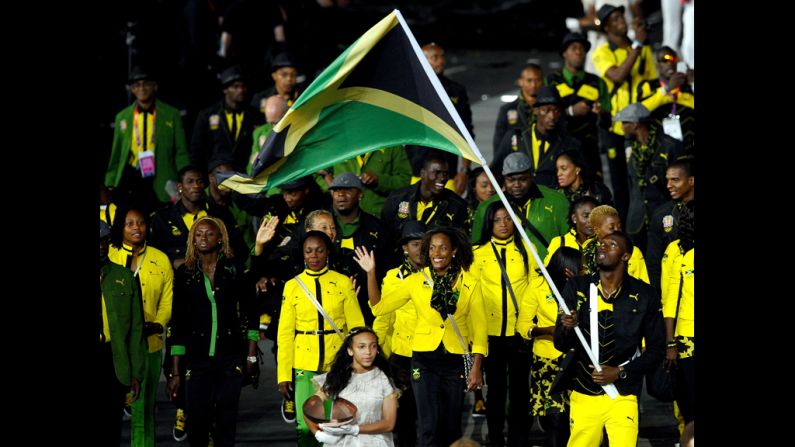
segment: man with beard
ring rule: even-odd
[[[665,355],[665,335],[660,294],[647,284],[627,274],[627,264],[633,249],[632,241],[624,232],[617,231],[601,239],[597,257],[598,271],[590,275],[576,276],[568,281],[562,292],[562,296],[570,310],[570,314],[560,313],[555,326],[554,347],[563,352],[573,350],[574,360],[561,379],[565,388],[572,390],[570,397],[571,434],[568,445],[576,447],[599,447],[605,428],[612,447],[636,446],[638,436],[638,400],[643,384],[643,376],[657,367]],[[586,339],[590,338],[594,355],[599,359],[601,372],[596,370],[574,332],[579,320],[583,322],[581,329]],[[612,383],[617,388],[618,396],[612,400],[601,387]],[[640,351],[645,338],[645,350]],[[596,319],[591,318],[592,312],[596,312]]]
[[[564,38],[560,49],[560,53],[564,60],[564,65],[561,69],[547,76],[547,84],[556,87],[561,97],[565,115],[566,127],[571,136],[580,141],[582,152],[589,169],[598,176],[602,177],[602,167],[598,144],[598,131],[597,122],[609,123],[610,100],[605,82],[597,76],[584,70],[586,56],[591,46],[587,39],[579,33],[569,33]]]
[[[568,218],[567,214],[569,207],[568,201],[562,193],[534,182],[532,165],[529,157],[523,152],[516,152],[506,156],[502,165],[503,187],[507,196],[523,225],[530,240],[535,246],[540,258],[544,259],[547,253],[547,248],[553,238],[566,234],[569,230]],[[474,214],[472,228],[471,239],[475,241],[480,240],[485,215],[489,205],[495,201],[501,200],[497,194],[480,204]]]

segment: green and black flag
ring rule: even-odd
[[[246,194],[263,192],[282,183],[302,177],[362,154],[386,147],[402,144],[427,146],[451,152],[481,164],[481,157],[468,133],[399,12],[395,10],[359,38],[313,81],[273,129],[257,157],[250,177],[236,173],[224,178],[219,185]]]

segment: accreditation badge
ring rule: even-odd
[[[674,218],[673,215],[667,215],[665,217],[664,215],[662,222],[663,224],[663,228],[666,233],[670,233],[673,229],[674,222]]]
[[[669,136],[679,141],[683,141],[683,136],[680,122],[679,115],[669,114],[668,117],[664,118],[662,122],[663,128],[664,133]]]
[[[515,125],[518,121],[518,113],[516,109],[509,109],[507,112],[507,118],[510,125]]]
[[[151,150],[147,150],[139,153],[138,161],[139,163],[139,167],[142,177],[145,178],[151,177],[155,175],[155,161],[154,154]]]
[[[409,202],[407,201],[401,201],[398,207],[398,216],[400,219],[404,219],[408,217],[409,211]]]

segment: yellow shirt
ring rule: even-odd
[[[561,247],[561,237],[563,240],[563,247],[570,247],[582,251],[582,247],[577,240],[576,235],[576,229],[571,229],[569,232],[562,236],[558,236],[553,238],[550,243],[547,250],[547,255],[543,261],[545,266],[549,264],[549,261],[554,253]]]
[[[640,54],[636,59],[628,76],[611,97],[611,115],[615,116],[621,109],[638,100],[637,95],[637,90],[640,83],[645,80],[652,80],[657,78],[657,74],[654,57],[650,46],[644,45]],[[598,73],[606,83],[608,92],[613,92],[614,82],[606,76],[606,72],[612,67],[619,67],[627,58],[629,49],[619,48],[612,50],[608,41],[594,49],[592,60]],[[613,122],[610,130],[617,135],[624,135],[621,122]]]
[[[137,261],[139,266],[138,275],[141,286],[143,303],[144,321],[159,323],[165,330],[170,320],[172,311],[173,291],[173,267],[166,254],[156,248],[145,245],[139,254]],[[130,246],[123,244],[122,249],[115,246],[110,247],[108,256],[111,262],[130,268],[132,259]],[[150,353],[159,351],[164,347],[163,334],[151,334],[147,339]],[[135,267],[130,270],[135,271]]]
[[[294,278],[285,283],[277,339],[278,346],[277,375],[277,383],[292,381],[292,368],[312,371],[328,371],[342,342],[329,323],[322,317]],[[313,294],[317,294],[316,278],[320,284],[321,295],[316,297],[326,312],[344,334],[352,328],[364,325],[364,320],[350,279],[346,276],[325,267],[319,272],[314,272],[308,269],[297,275]],[[295,333],[297,331],[309,332],[318,330],[331,331],[324,335]]]
[[[380,340],[382,349],[387,357],[392,353],[407,357],[412,357],[412,341],[414,334],[414,329],[417,323],[417,313],[413,301],[409,301],[393,312],[376,317],[372,327]],[[406,286],[405,281],[411,275],[400,277],[400,267],[387,271],[383,281],[381,289],[382,295],[390,293],[394,290]]]
[[[416,352],[428,352],[436,350],[441,342],[449,353],[463,354],[464,350],[452,326],[446,316],[442,317],[438,311],[431,307],[432,287],[426,283],[425,277],[420,273],[409,276],[405,281],[406,285],[383,295],[381,301],[371,308],[375,316],[385,315],[396,310],[409,301],[413,301],[417,312],[417,322],[411,349]],[[469,272],[462,271],[453,287],[460,295],[453,316],[466,345],[472,344],[472,353],[488,354],[488,342],[487,331],[482,322],[486,319],[480,287]],[[424,268],[425,273],[430,279],[430,269]]]
[[[555,326],[559,308],[558,303],[552,291],[544,277],[535,277],[522,298],[520,314],[517,323],[517,331],[524,339],[529,339],[528,334],[529,330],[535,326],[542,327]],[[553,336],[534,336],[533,353],[538,356],[545,358],[556,358],[563,354],[554,347]],[[537,323],[533,323],[533,318],[537,318]]]
[[[111,203],[107,205],[100,205],[100,219],[106,223],[112,226],[114,220],[117,207],[114,203]]]
[[[228,128],[231,131],[233,128],[233,118],[235,121],[235,132],[234,139],[237,140],[242,127],[242,123],[244,115],[244,112],[233,113],[229,111],[225,112]]]
[[[675,330],[675,335],[694,337],[694,248],[682,254],[678,239],[669,244],[662,258],[662,273],[661,278],[663,313],[664,318],[674,318],[676,314],[676,308],[679,297],[679,289],[681,280],[681,300]]]
[[[146,126],[144,126],[143,113],[139,113],[136,106],[133,111],[133,130],[131,134],[132,143],[130,149],[129,163],[132,167],[137,168],[138,162],[138,154],[144,150],[155,151],[155,113],[146,113]],[[145,136],[144,135],[144,127],[146,127]]]
[[[508,290],[503,291],[503,283],[501,269],[496,259],[491,242],[476,247],[474,251],[474,261],[470,269],[472,275],[475,281],[479,282],[486,315],[487,332],[489,336],[513,336],[516,330],[516,314],[518,310],[514,305]],[[529,267],[525,271],[524,260],[515,243],[514,237],[506,241],[493,238],[494,244],[499,254],[505,249],[506,265],[507,274],[514,292],[516,300],[521,309],[521,301],[526,289],[533,279],[538,277],[537,265],[529,249],[525,244]],[[507,311],[503,312],[504,303]]]
[[[195,214],[191,214],[193,213],[188,212],[182,215],[183,222],[185,223],[186,227],[190,230],[194,222],[195,222],[201,218],[208,215],[205,209],[201,209]]]

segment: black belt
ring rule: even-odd
[[[333,330],[326,330],[318,331],[320,330],[312,331],[304,331],[296,330],[295,332],[296,334],[305,335],[325,335],[334,334],[337,333]]]

